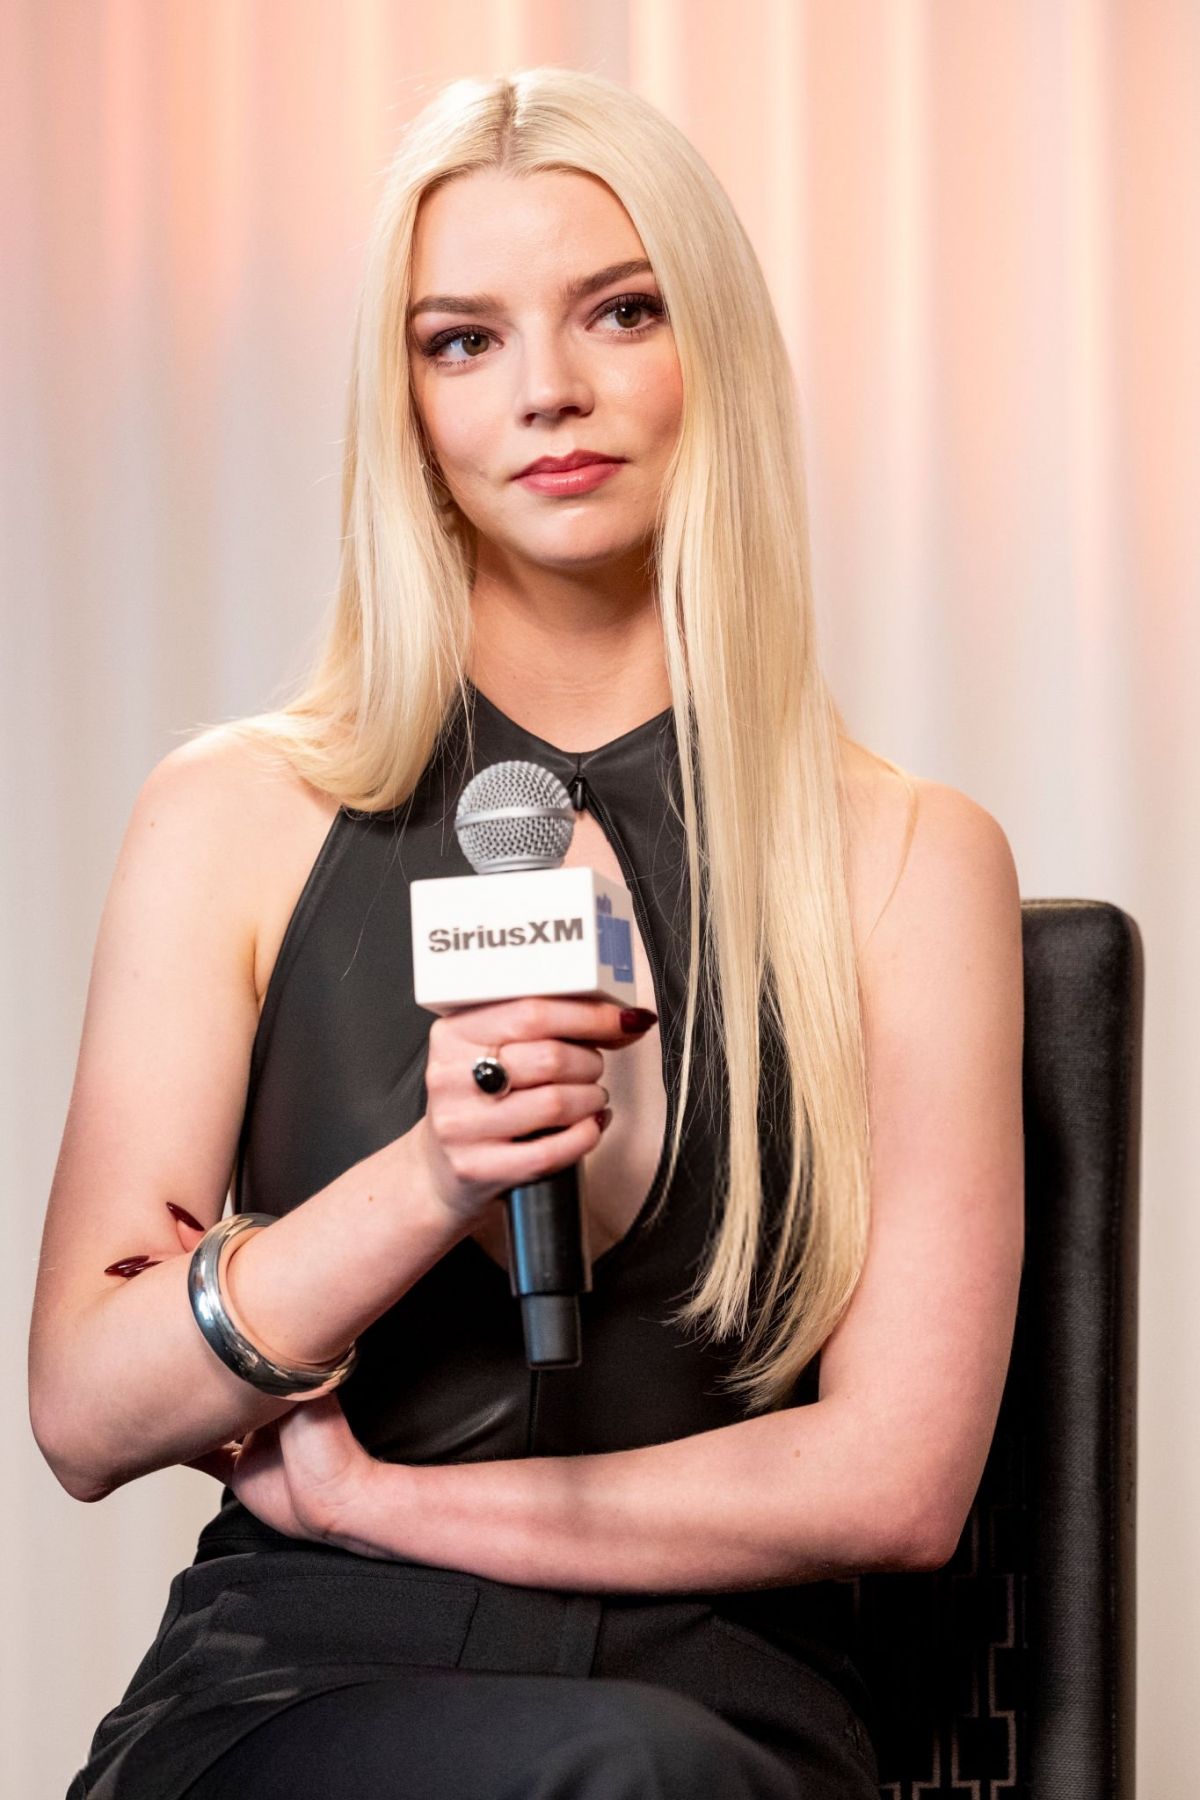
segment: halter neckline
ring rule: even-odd
[[[516,722],[485,695],[469,677],[464,677],[465,683],[479,705],[514,732],[568,763],[588,762],[624,747],[662,726],[665,721],[673,717],[673,708],[669,706],[649,719],[601,745],[589,750],[566,750]]]

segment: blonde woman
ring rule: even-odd
[[[950,1557],[980,1481],[1007,1370],[1023,1251],[1022,968],[1018,883],[1003,830],[962,792],[907,773],[851,740],[818,668],[792,370],[759,266],[723,190],[687,140],[647,103],[600,77],[547,68],[444,88],[411,125],[394,163],[371,242],[356,334],[345,451],[343,558],[335,611],[311,676],[276,712],[205,728],[155,767],[137,798],[100,929],[76,1082],[46,1222],[31,1341],[31,1412],[38,1444],[67,1492],[91,1501],[154,1469],[186,1462],[223,1482],[222,1504],[172,1585],[161,1627],[69,1791],[103,1800],[300,1796],[875,1798],[872,1701],[854,1661],[854,1580],[862,1571],[934,1568]],[[578,813],[568,858],[626,881],[635,897],[637,1008],[537,996],[433,1017],[413,1001],[408,883],[467,872],[452,814],[471,772],[506,758],[537,761],[564,780]],[[582,1167],[592,1271],[578,1368],[530,1370],[505,1265],[504,1192],[571,1164]],[[198,1325],[188,1276],[210,1252],[209,1286],[258,1362],[238,1364]],[[220,1252],[236,1216],[258,1224]]]

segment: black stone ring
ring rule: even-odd
[[[509,1085],[509,1075],[507,1069],[498,1059],[498,1055],[483,1057],[476,1061],[472,1069],[474,1080],[482,1091],[491,1095],[497,1095],[505,1091]]]

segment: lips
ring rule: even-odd
[[[530,474],[544,472],[563,472],[597,463],[617,463],[626,460],[622,457],[612,456],[584,450],[578,450],[565,457],[559,458],[546,456],[538,459],[519,471],[513,479],[519,479]]]

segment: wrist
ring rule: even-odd
[[[282,1357],[246,1326],[242,1309],[231,1303],[228,1291],[229,1267],[239,1246],[273,1222],[269,1215],[235,1214],[214,1224],[202,1237],[192,1254],[188,1282],[193,1313],[204,1337],[221,1361],[241,1378],[267,1394],[305,1400],[320,1398],[347,1378],[356,1364],[356,1347],[353,1342],[326,1359],[298,1361]]]
[[[415,1558],[415,1534],[407,1530],[416,1505],[418,1467],[372,1459],[356,1470],[352,1492],[344,1503],[338,1507],[323,1533],[325,1540],[341,1550],[381,1560]]]
[[[423,1222],[427,1229],[442,1236],[447,1249],[471,1233],[472,1221],[445,1198],[436,1178],[436,1155],[431,1143],[427,1114],[423,1114],[411,1130],[387,1148],[397,1154],[393,1186],[409,1212]]]
[[[276,1357],[289,1362],[331,1362],[451,1249],[468,1228],[445,1210],[425,1173],[409,1132],[388,1142],[342,1172],[326,1188],[278,1218],[268,1231],[255,1232],[226,1264],[229,1309],[234,1316],[249,1322],[257,1342],[272,1346]]]

